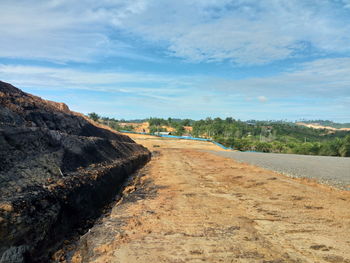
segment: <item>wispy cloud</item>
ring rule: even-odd
[[[251,77],[239,80],[235,80],[224,78],[214,78],[210,81],[205,81],[204,87],[208,89],[215,89],[227,93],[237,93],[249,96],[261,96],[262,92],[266,96],[277,98],[297,97],[320,98],[333,98],[350,97],[350,65],[350,58],[333,58],[331,59],[319,59],[312,62],[306,62],[281,73],[266,77]]]
[[[350,12],[348,0],[277,1],[271,0],[262,1],[242,0],[236,1],[188,0],[168,1],[146,0],[125,1],[121,0],[81,1],[53,0],[44,1],[30,0],[18,0],[15,5],[11,0],[1,1],[0,33],[2,39],[0,43],[0,57],[8,57],[29,58],[58,61],[92,61],[105,56],[125,56],[138,59],[152,59],[137,52],[143,40],[159,49],[163,49],[163,54],[179,57],[192,62],[206,62],[229,61],[239,64],[262,64],[297,56],[303,56],[305,52],[324,53],[341,53],[350,51]],[[139,39],[137,45],[134,39]]]
[[[119,28],[142,37],[146,40],[163,44],[168,50],[171,55],[183,58],[190,61],[200,62],[221,61],[227,60],[240,64],[262,64],[297,56],[303,56],[305,52],[326,53],[342,53],[350,50],[350,37],[348,33],[350,29],[350,10],[346,9],[347,2],[323,1],[276,1],[272,0],[262,1],[243,0],[235,1],[190,1],[180,0],[171,2],[147,1],[148,5],[142,12],[124,17],[121,21]]]
[[[66,68],[0,64],[0,78],[6,80],[23,87],[35,87],[67,89],[89,89],[97,91],[111,91],[116,90],[120,92],[131,93],[136,91],[146,93],[168,94],[169,96],[180,95],[185,92],[194,92],[194,90],[201,92],[210,92],[244,96],[248,97],[255,96],[262,102],[267,102],[267,97],[280,98],[294,96],[327,98],[334,97],[350,97],[350,58],[334,58],[330,59],[319,59],[311,62],[307,62],[268,77],[248,77],[244,79],[235,79],[203,75],[155,74],[157,73],[112,71],[91,71]],[[212,100],[212,93],[209,97],[205,97],[207,101]]]
[[[310,116],[328,116],[349,119],[350,81],[350,0],[268,0],[264,1],[246,0],[182,0],[172,1],[150,0],[103,0],[99,1],[87,0],[76,1],[62,0],[1,0],[0,33],[0,78],[28,91],[33,91],[56,100],[66,99],[84,113],[88,109],[107,113],[122,112],[133,118],[132,114],[156,115],[160,112],[166,116],[190,117],[223,116],[229,114],[243,118],[278,118],[299,116],[310,110]]]
[[[0,57],[23,58],[46,60],[60,62],[78,61],[79,62],[91,62],[100,56],[123,56],[140,59],[148,58],[141,55],[131,46],[124,41],[113,36],[116,30],[112,26],[125,16],[138,12],[138,9],[142,9],[141,1],[111,1],[107,0],[95,1],[86,0],[80,1],[54,0],[45,1],[39,0],[20,0],[15,3],[10,0],[2,0],[1,5],[0,30],[1,39],[0,44]]]
[[[146,96],[166,100],[171,100],[174,95],[178,95],[191,88],[196,81],[194,77],[159,74],[152,74],[143,72],[101,71],[86,71],[68,68],[46,67],[35,66],[15,65],[0,64],[0,79],[1,79],[23,88],[48,89],[71,90],[77,89],[82,90],[88,90],[106,92],[115,92]]]
[[[115,72],[84,71],[75,69],[44,67],[0,65],[0,78],[10,82],[28,91],[34,90],[46,92],[50,89],[68,92],[78,90],[89,92],[100,92],[103,96],[94,98],[94,105],[100,105],[105,103],[104,110],[110,108],[109,112],[121,105],[133,105],[138,107],[136,116],[146,116],[161,114],[172,116],[176,115],[184,117],[198,116],[203,117],[207,115],[215,116],[229,113],[233,116],[239,116],[249,118],[282,118],[293,116],[307,117],[306,108],[310,116],[330,116],[334,119],[339,118],[345,119],[345,115],[349,112],[350,88],[350,58],[335,58],[333,59],[321,59],[311,62],[304,63],[297,68],[292,68],[284,72],[267,77],[238,79],[221,78],[202,75],[177,75],[152,74],[141,72]],[[81,100],[87,100],[78,96],[73,105],[82,105]],[[85,111],[86,105],[75,109]],[[101,107],[96,107],[97,111],[102,111]]]
[[[263,96],[258,96],[258,100],[263,103],[267,102],[268,101],[267,97]]]

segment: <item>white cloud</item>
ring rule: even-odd
[[[74,87],[78,85],[80,86],[85,85],[89,86],[110,84],[155,82],[164,83],[172,80],[165,76],[155,75],[144,73],[140,73],[110,72],[95,72],[85,71],[63,68],[44,67],[34,66],[12,65],[0,65],[0,72],[5,78],[9,76],[14,79],[17,78],[25,82],[28,77],[33,78],[37,81],[36,85],[44,85],[48,86],[46,81],[52,80],[54,87],[60,87],[64,89],[66,83]]]
[[[263,103],[267,102],[268,101],[267,97],[263,96],[258,96],[258,100]]]
[[[350,0],[341,0],[345,8],[350,8]]]
[[[206,61],[219,61],[228,60],[240,64],[262,64],[297,56],[302,56],[305,51],[309,55],[310,51],[327,53],[348,52],[350,48],[350,30],[349,11],[342,6],[337,5],[334,1],[304,1],[300,0],[290,1],[277,1],[273,0],[259,1],[246,0],[232,1],[192,1],[181,0],[172,2],[148,1],[148,6],[141,13],[124,17],[119,25],[121,29],[132,33],[149,41],[161,44],[166,47],[171,55],[197,62]]]
[[[252,77],[244,79],[236,80],[220,78],[215,78],[203,81],[202,87],[212,90],[215,89],[224,93],[241,94],[248,96],[261,96],[262,93],[269,97],[278,98],[298,97],[302,98],[306,97],[311,98],[335,98],[350,97],[350,58],[334,58],[330,59],[319,59],[314,61],[301,64],[297,67],[281,73],[266,77]]]
[[[114,55],[132,57],[139,59],[150,59],[139,54],[133,42],[135,38],[147,41],[158,48],[164,48],[170,55],[194,62],[227,60],[240,64],[262,64],[310,53],[310,47],[313,52],[335,53],[350,52],[350,19],[349,0],[314,0],[310,1],[298,0],[264,1],[242,0],[231,1],[197,0],[162,1],[158,0],[103,0],[99,1],[85,0],[78,1],[58,0],[17,0],[1,0],[0,32],[0,57],[30,58],[65,62],[70,61],[93,61],[104,56]]]
[[[195,77],[152,74],[141,72],[125,72],[119,71],[109,72],[87,71],[78,70],[66,68],[30,66],[18,65],[10,65],[0,64],[0,79],[10,83],[20,88],[32,88],[46,90],[51,89],[58,89],[63,92],[66,90],[87,90],[103,92],[110,92],[125,93],[134,96],[141,96],[166,101],[174,100],[173,96],[178,95],[191,88],[191,84],[196,83]]]
[[[124,42],[110,37],[111,32],[111,25],[127,14],[131,14],[138,11],[140,1],[136,0],[131,2],[125,1],[111,1],[107,0],[95,1],[88,0],[80,1],[54,0],[49,1],[37,0],[21,0],[14,2],[10,0],[1,0],[0,33],[1,37],[0,46],[0,57],[40,59],[60,62],[75,61],[93,61],[96,57],[110,55],[129,56],[143,59],[133,48]]]
[[[115,91],[127,93],[155,95],[170,99],[177,97],[183,97],[185,93],[198,96],[199,100],[208,102],[214,100],[236,96],[241,96],[247,101],[252,101],[252,98],[256,98],[261,102],[271,101],[275,98],[288,98],[292,97],[307,98],[350,98],[350,58],[331,58],[329,59],[320,59],[310,62],[306,62],[295,67],[274,75],[265,77],[250,77],[243,79],[233,79],[203,75],[153,74],[142,72],[104,71],[86,71],[68,68],[29,66],[20,65],[0,64],[0,79],[10,82],[21,87],[28,87],[64,89],[87,89],[99,91]]]
[[[119,113],[118,117],[130,118],[147,117],[152,116],[194,118],[204,118],[208,116],[227,116],[227,112],[232,112],[232,116],[247,119],[255,118],[264,119],[296,119],[304,117],[317,118],[330,118],[336,120],[348,121],[350,94],[350,62],[350,58],[324,59],[306,63],[295,69],[278,74],[274,76],[236,80],[196,75],[187,76],[177,75],[150,74],[142,72],[131,73],[118,71],[112,72],[86,71],[74,69],[0,64],[0,79],[11,83],[17,87],[36,94],[54,94],[49,99],[66,102],[73,110],[85,112],[95,111],[113,116],[113,112]],[[262,109],[260,103],[267,102]],[[91,93],[100,95],[91,97]]]

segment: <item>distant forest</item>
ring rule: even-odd
[[[229,117],[225,119],[217,118],[207,118],[203,120],[150,118],[143,120],[131,121],[140,123],[145,122],[149,122],[149,132],[153,133],[166,130],[164,126],[174,128],[172,134],[177,135],[184,135],[212,139],[226,146],[242,151],[250,151],[299,154],[310,155],[339,156],[350,157],[350,131],[332,131],[324,129],[314,129],[298,125],[292,122],[278,121],[258,121],[254,120],[246,121],[240,121]],[[106,125],[116,130],[127,130],[132,131],[134,127],[126,125],[127,121],[104,117],[100,117],[95,113],[90,113],[89,117]],[[189,126],[193,128],[191,133],[185,130],[184,126]],[[322,125],[329,126],[330,121],[322,121]],[[343,125],[332,122],[332,125]],[[316,122],[321,124],[321,120],[311,122]],[[119,125],[123,122],[123,126]]]

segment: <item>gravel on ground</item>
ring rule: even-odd
[[[296,177],[302,177],[315,179],[320,182],[332,185],[343,189],[350,190],[350,158],[344,157],[316,156],[305,155],[287,154],[266,153],[250,152],[238,152],[216,151],[211,151],[211,152],[221,156],[232,158],[238,161],[255,165],[291,176]]]

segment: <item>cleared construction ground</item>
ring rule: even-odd
[[[288,177],[266,169],[240,162],[209,152],[220,150],[211,143],[167,139],[138,135],[130,135],[133,139],[154,151],[152,160],[129,185],[124,191],[122,199],[115,203],[111,211],[102,217],[96,225],[75,244],[69,248],[70,262],[245,262],[249,263],[308,262],[350,262],[350,192],[319,184],[313,180]]]
[[[245,162],[292,176],[297,177],[303,177],[317,180],[317,181],[335,186],[343,189],[350,190],[350,158],[342,157],[316,156],[289,154],[262,153],[250,152],[234,152],[212,151],[212,152],[221,156],[232,158],[241,162]]]

